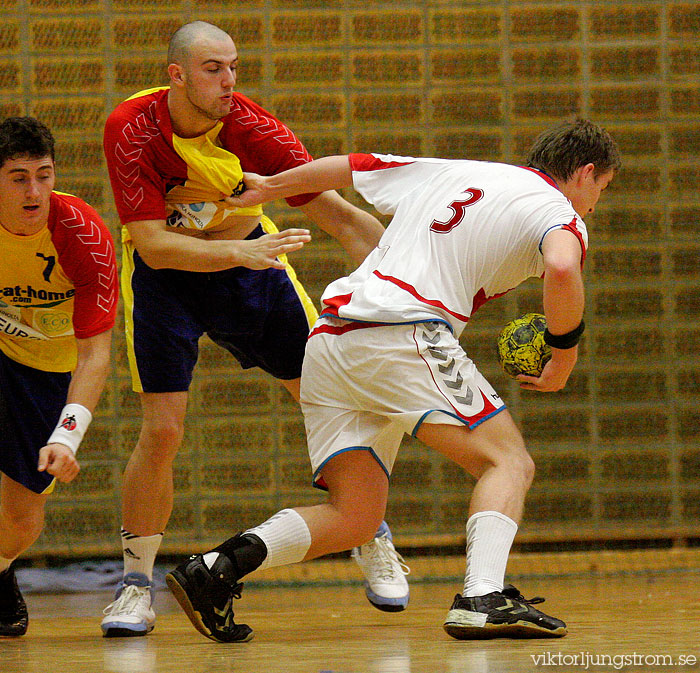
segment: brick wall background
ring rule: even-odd
[[[238,88],[275,113],[300,136],[314,155],[359,151],[519,162],[537,132],[566,116],[580,113],[606,126],[621,144],[625,165],[588,222],[592,245],[586,267],[588,327],[579,364],[566,391],[551,395],[524,394],[497,369],[493,343],[502,324],[519,313],[540,308],[540,285],[536,281],[482,308],[464,335],[464,346],[504,397],[523,430],[539,469],[519,537],[522,542],[663,538],[680,542],[700,534],[700,117],[700,3],[669,0],[526,1],[392,0],[369,3],[350,0],[3,0],[0,10],[0,116],[31,113],[45,121],[58,137],[58,188],[79,195],[99,209],[117,237],[118,229],[101,148],[102,123],[116,103],[139,89],[166,83],[164,56],[169,36],[181,23],[201,17],[232,32],[241,60]],[[228,355],[204,338],[191,399],[186,435],[176,468],[176,504],[164,551],[208,545],[288,505],[320,501],[321,496],[311,489],[301,413],[278,383],[253,371],[243,372]],[[83,473],[71,487],[58,486],[50,504],[46,529],[33,554],[118,553],[120,473],[138,435],[138,396],[131,392],[121,330],[114,343],[114,371],[81,452]],[[407,438],[396,467],[387,518],[401,541],[440,545],[462,536],[471,482],[461,470]],[[315,299],[327,282],[352,268],[345,254],[324,233],[315,231],[315,242],[295,258],[295,267]],[[299,225],[302,215],[276,203],[267,210],[281,227]]]

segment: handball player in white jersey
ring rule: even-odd
[[[260,525],[237,535],[207,554],[194,556],[167,576],[169,585],[197,629],[214,640],[228,640],[228,633],[246,625],[234,625],[230,598],[239,594],[241,578],[256,569],[283,565],[349,549],[368,536],[384,516],[391,471],[403,434],[411,434],[459,464],[476,479],[467,520],[467,567],[463,591],[455,597],[443,628],[457,639],[504,637],[559,637],[568,633],[565,623],[538,610],[511,585],[504,585],[505,568],[535,466],[505,405],[457,341],[472,314],[481,304],[512,289],[530,277],[543,277],[543,302],[553,356],[539,377],[519,376],[522,388],[546,392],[563,389],[577,359],[577,344],[583,331],[584,292],[581,271],[589,242],[583,217],[592,211],[620,164],[617,146],[605,130],[580,118],[543,133],[531,148],[526,167],[484,162],[423,159],[365,154],[327,157],[270,177],[243,174],[247,190],[231,203],[239,208],[300,193],[352,186],[380,212],[393,216],[378,246],[353,273],[330,284],[322,296],[322,311],[309,337],[302,370],[301,397],[315,484],[329,491],[327,504],[283,510]]]

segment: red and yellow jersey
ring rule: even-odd
[[[122,224],[142,220],[166,220],[168,226],[203,230],[214,227],[231,215],[261,215],[262,207],[235,209],[227,206],[221,201],[241,188],[243,171],[271,175],[310,161],[311,157],[303,145],[290,130],[269,113],[241,94],[234,93],[230,114],[217,122],[212,130],[195,138],[181,138],[174,133],[168,108],[168,87],[141,91],[118,105],[105,123],[104,148],[116,205]],[[307,194],[286,199],[291,206],[304,205],[317,194]]]
[[[0,349],[5,355],[22,364],[45,371],[66,372],[75,369],[77,356],[75,338],[87,338],[104,332],[114,326],[118,295],[118,283],[113,240],[109,231],[94,209],[77,197],[53,191],[51,196],[48,225],[31,236],[14,235],[0,226]]]

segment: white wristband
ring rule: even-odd
[[[82,405],[75,403],[70,403],[65,405],[61,413],[60,420],[46,444],[59,443],[68,446],[75,455],[85,433],[92,419],[92,415],[90,411]]]

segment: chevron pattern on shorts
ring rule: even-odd
[[[436,322],[421,323],[421,339],[429,345],[427,351],[437,363],[437,368],[442,377],[443,384],[452,391],[451,395],[455,401],[467,405],[471,405],[473,398],[473,392],[470,387],[464,385],[464,380],[456,366],[456,360],[439,346],[440,336],[439,328],[442,323]]]

